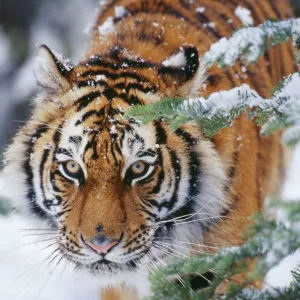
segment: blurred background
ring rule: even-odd
[[[80,59],[80,55],[87,46],[87,42],[89,37],[88,33],[99,8],[99,0],[74,0],[70,1],[62,0],[0,0],[0,118],[0,153],[12,135],[21,124],[21,121],[27,120],[30,110],[29,101],[36,91],[36,85],[32,70],[31,60],[39,45],[46,44],[51,48],[67,57],[71,58],[75,61]]]
[[[0,0],[0,161],[2,161],[1,155],[13,134],[28,119],[31,108],[29,104],[32,97],[36,92],[36,85],[32,70],[31,60],[39,45],[46,44],[51,48],[69,58],[75,63],[80,60],[80,56],[87,47],[89,32],[99,9],[106,0]],[[24,221],[14,220],[12,216],[5,218],[0,218],[0,233],[2,238],[0,242],[0,299],[29,299],[54,299],[49,295],[55,295],[56,300],[81,299],[98,299],[97,289],[88,282],[84,282],[84,277],[70,278],[68,288],[50,285],[47,298],[39,296],[33,298],[29,291],[42,284],[37,282],[38,272],[33,282],[27,285],[27,294],[17,292],[19,296],[9,296],[11,290],[20,283],[24,283],[24,276],[28,278],[27,274],[15,280],[15,275],[22,272],[18,269],[27,262],[28,257],[26,253],[31,252],[14,253],[13,245],[20,245],[20,236],[11,235],[8,230],[15,221],[15,227],[24,228]],[[286,189],[285,195],[293,197],[294,191],[297,187],[296,195],[299,194],[299,177],[298,172],[300,164],[300,147],[297,154],[294,158],[288,181],[289,185]],[[295,9],[296,15],[300,16],[300,0],[291,0]],[[0,215],[5,214],[6,208],[4,202],[0,200]],[[79,276],[72,272],[70,276]],[[280,279],[281,283],[283,278],[280,274]],[[61,294],[57,295],[60,288]]]

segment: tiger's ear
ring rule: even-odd
[[[58,95],[63,93],[67,91],[72,87],[68,79],[73,68],[73,65],[69,63],[69,61],[65,60],[61,57],[59,55],[55,55],[47,46],[43,45],[39,47],[39,48],[33,61],[33,65],[34,73],[37,83],[41,90],[43,92],[50,95]]]
[[[197,48],[193,46],[187,47],[182,47],[176,52],[161,63],[161,67],[159,69],[159,75],[161,76],[168,87],[176,87],[176,96],[185,97],[190,96],[194,96],[199,95],[202,86],[206,79],[206,70],[204,64],[200,62]]]

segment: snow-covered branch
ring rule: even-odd
[[[216,43],[212,44],[210,50],[204,54],[204,60],[208,68],[216,62],[221,67],[230,66],[234,64],[239,57],[243,63],[247,64],[255,62],[267,49],[277,44],[285,42],[293,35],[293,38],[295,47],[298,40],[300,43],[300,18],[297,19],[292,19],[276,22],[278,21],[269,20],[257,27],[251,27],[253,26],[242,28],[237,31],[228,39],[224,37]]]
[[[259,125],[262,125],[262,134],[268,134],[279,129],[288,128],[283,135],[283,141],[286,143],[294,143],[300,140],[300,73],[295,73],[282,81],[280,88],[276,91],[271,99],[264,99],[255,91],[245,84],[228,91],[223,91],[211,94],[207,99],[201,97],[182,101],[179,99],[169,99],[146,106],[135,106],[127,113],[126,117],[132,117],[141,122],[146,123],[158,119],[164,119],[174,129],[189,121],[195,121],[201,125],[204,133],[207,137],[211,137],[217,133],[220,129],[230,126],[237,116],[247,111],[250,118],[254,118]]]

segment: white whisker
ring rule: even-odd
[[[192,249],[189,247],[185,247],[174,244],[162,242],[160,241],[156,241],[156,243],[159,243],[161,245],[165,245],[174,246],[174,247],[183,249],[197,253],[198,253],[202,254],[206,252],[204,251],[203,251]]]

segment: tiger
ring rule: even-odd
[[[241,244],[245,239],[244,229],[251,223],[250,216],[263,208],[263,200],[269,195],[277,193],[284,174],[284,156],[279,133],[268,136],[260,136],[260,127],[244,115],[239,116],[230,127],[223,129],[211,138],[205,137],[199,124],[189,122],[172,131],[166,121],[161,119],[144,124],[133,119],[124,118],[124,114],[133,106],[152,104],[167,98],[208,97],[211,93],[230,89],[246,83],[263,97],[268,97],[271,90],[282,78],[295,70],[291,43],[273,47],[254,64],[245,66],[238,60],[233,66],[222,69],[215,65],[207,69],[202,58],[211,45],[223,37],[229,38],[234,31],[245,25],[235,12],[238,6],[249,9],[255,27],[270,18],[283,19],[294,17],[288,1],[267,0],[108,0],[102,5],[92,30],[90,43],[80,62],[73,64],[44,45],[40,46],[33,60],[33,68],[39,91],[34,99],[32,116],[23,128],[19,129],[6,151],[0,179],[0,193],[11,200],[17,212],[58,233],[59,258],[73,263],[78,271],[85,271],[97,280],[103,299],[140,299],[151,294],[148,274],[155,267],[172,263],[172,256],[192,256],[196,249],[209,252],[222,248]]]

